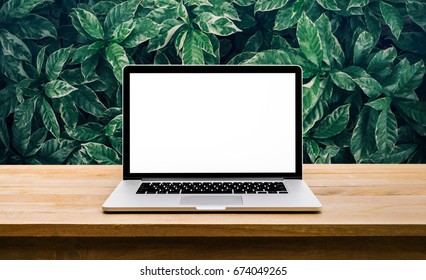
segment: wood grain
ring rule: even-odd
[[[209,237],[242,236],[249,237],[272,236],[402,236],[426,236],[426,165],[304,165],[304,178],[323,204],[323,212],[318,214],[294,213],[278,213],[266,214],[252,213],[178,214],[174,213],[164,214],[104,214],[101,209],[101,205],[121,179],[121,166],[0,166],[0,236],[55,236],[88,237],[96,236],[113,237],[139,236],[144,237],[190,237]]]
[[[356,258],[426,258],[426,165],[304,165],[304,178],[323,204],[323,211],[317,214],[297,213],[272,213],[268,214],[250,213],[204,213],[182,214],[178,213],[106,214],[102,212],[101,205],[121,179],[121,166],[0,166],[0,259],[21,258],[26,259],[74,259],[83,258],[140,259],[231,258],[240,259],[249,258],[270,259],[293,258],[325,259]],[[201,250],[211,250],[208,255]]]

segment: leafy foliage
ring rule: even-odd
[[[426,110],[425,75],[426,43],[426,4],[419,0],[209,0],[111,0],[105,1],[4,0],[0,0],[0,163],[57,164],[116,164],[121,162],[122,126],[121,93],[120,85],[123,65],[132,64],[300,64],[304,71],[303,115],[304,161],[318,163],[376,163],[426,162]]]

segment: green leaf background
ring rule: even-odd
[[[426,3],[420,0],[181,0],[111,0],[105,1],[83,0],[0,0],[0,164],[120,164],[122,155],[121,69],[128,64],[295,64],[303,67],[303,131],[305,163],[426,163],[426,92],[425,71],[426,49]]]

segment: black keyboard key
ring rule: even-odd
[[[139,194],[172,194],[187,193],[191,194],[206,193],[215,193],[254,194],[284,194],[288,193],[283,182],[142,182],[137,192]]]
[[[247,192],[245,190],[239,189],[234,189],[234,193],[237,194],[244,194]]]
[[[182,191],[178,190],[172,190],[167,192],[169,194],[178,194]]]

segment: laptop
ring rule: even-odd
[[[228,211],[232,212],[253,211],[321,211],[321,204],[302,178],[302,69],[297,66],[234,66],[226,65],[206,66],[166,65],[129,65],[123,71],[123,179],[105,202],[102,209],[106,212],[135,212],[144,211],[157,212],[166,211],[193,212]]]

